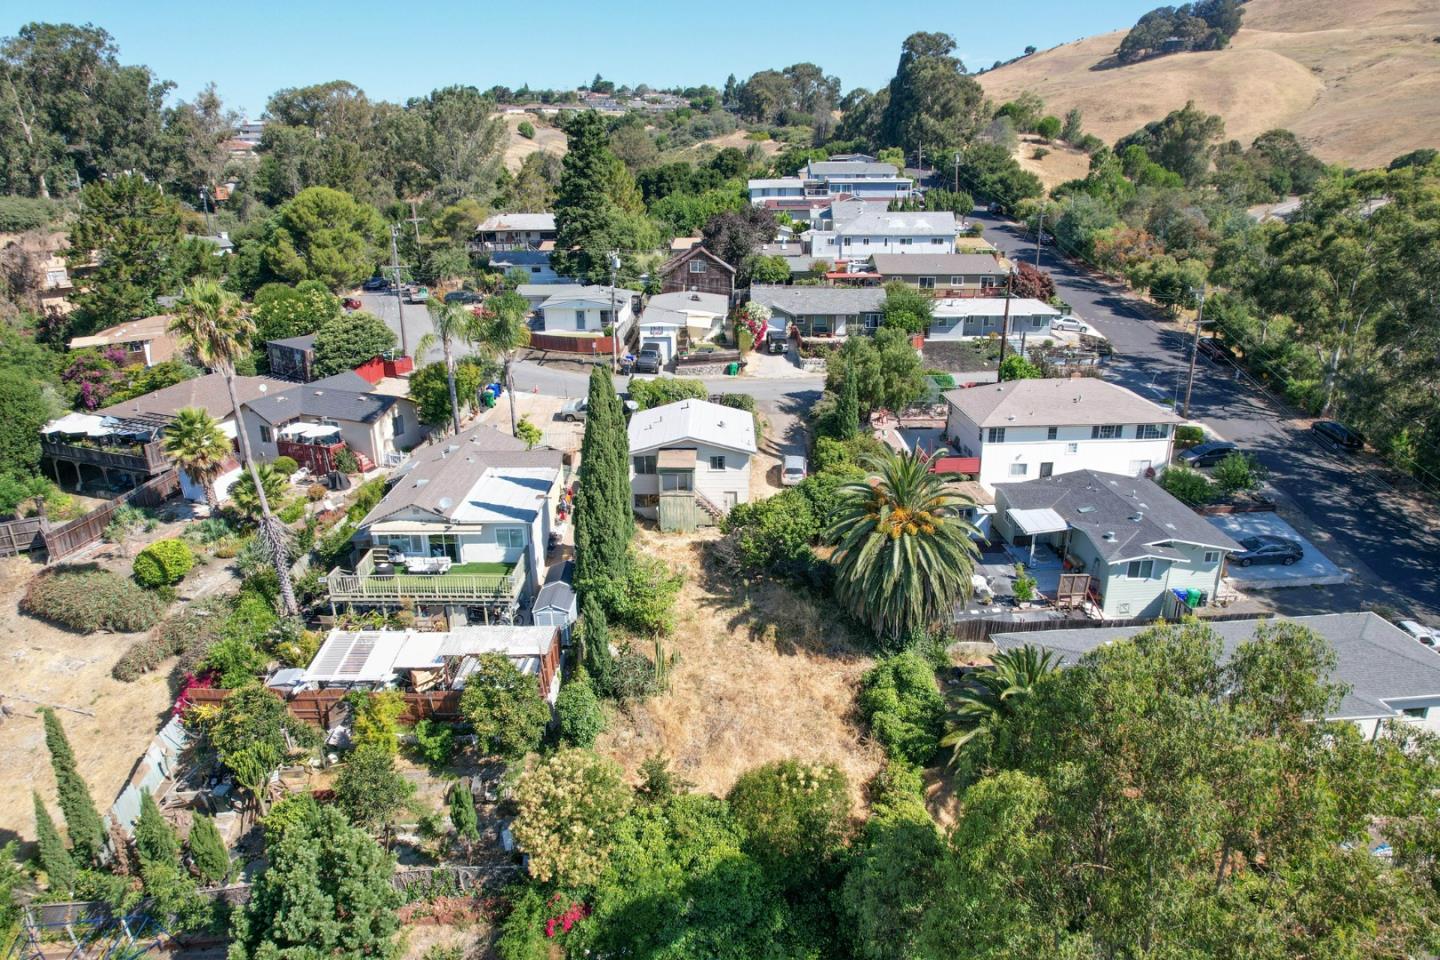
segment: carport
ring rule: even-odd
[[[1030,537],[1029,546],[1029,560],[1033,565],[1035,537],[1056,533],[1063,533],[1068,530],[1069,526],[1066,520],[1054,510],[1049,508],[1038,508],[1034,509],[1010,509],[1006,515],[1013,535],[1021,535]]]

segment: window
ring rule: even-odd
[[[1009,465],[1009,475],[1012,477],[1023,477],[1027,475],[1028,469],[1028,465],[1024,463],[1013,463]]]
[[[918,278],[918,284],[920,289],[935,289],[935,277],[930,277],[922,276]]]
[[[445,557],[456,563],[460,562],[459,544],[458,537],[454,534],[433,534],[428,537],[430,557]]]
[[[707,264],[703,260],[695,259],[689,260],[689,272],[693,274],[701,274],[706,272],[707,268]]]
[[[537,274],[541,273],[541,267],[537,266],[531,266],[529,271],[533,274]]]
[[[1203,562],[1208,563],[1206,564],[1219,562],[1220,555],[1219,551],[1205,551],[1203,557]]]
[[[1402,709],[1403,715],[1408,718],[1419,719],[1425,719],[1428,713],[1428,708],[1424,707],[1412,707]]]
[[[1154,560],[1147,559],[1128,562],[1127,577],[1131,579],[1152,579]]]
[[[1137,439],[1161,439],[1169,436],[1169,424],[1140,424],[1137,428]]]
[[[497,544],[508,548],[521,548],[525,546],[525,535],[523,529],[515,527],[500,527],[495,530]]]
[[[961,287],[964,283],[964,276],[952,275],[949,282],[952,287]]]
[[[852,245],[852,238],[847,237],[843,239],[843,245],[848,246]]]
[[[831,317],[828,315],[816,315],[811,318],[811,327],[812,335],[828,335],[831,329]]]
[[[724,471],[726,468],[726,458],[722,455],[717,456],[711,456],[709,459],[709,469],[713,471]]]
[[[907,237],[898,239],[898,244],[901,246],[906,246],[911,245],[912,239]]]
[[[1047,429],[1047,440],[1056,440],[1058,437],[1058,427],[1052,426]]]
[[[946,241],[944,237],[936,237],[931,241],[937,245],[944,245]]]
[[[634,508],[639,509],[653,509],[658,507],[659,498],[657,494],[635,494],[633,500]]]
[[[397,412],[392,419],[392,436],[402,436],[405,432],[405,421],[402,413]]]
[[[879,327],[882,318],[881,314],[875,313],[867,313],[863,315],[864,317],[864,327],[867,332],[873,332]]]
[[[640,455],[633,458],[634,471],[638,475],[654,475],[656,472],[656,455]]]
[[[271,428],[265,425],[260,425],[260,438],[263,443],[269,443],[273,442],[273,434]]]
[[[987,442],[992,443],[1001,443],[1005,442],[1005,428],[989,428],[988,433]]]
[[[1067,443],[1066,454],[1078,454],[1078,443],[1074,442]]]
[[[1121,437],[1123,428],[1119,425],[1098,425],[1092,427],[1092,439],[1117,439]]]
[[[666,492],[685,491],[693,491],[693,474],[688,471],[683,472],[671,472],[660,474],[661,490]]]

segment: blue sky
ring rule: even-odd
[[[28,20],[98,24],[115,36],[124,63],[145,63],[187,98],[213,79],[228,104],[258,117],[273,89],[339,79],[353,81],[375,98],[401,100],[452,83],[560,88],[589,82],[597,71],[620,84],[722,84],[730,71],[742,79],[754,71],[808,60],[841,77],[843,88],[879,86],[893,74],[903,38],[918,29],[951,33],[964,62],[973,70],[1016,55],[1030,44],[1042,48],[1129,25],[1159,0],[1035,0],[998,4],[965,0],[911,0],[893,5],[849,0],[785,7],[770,0],[730,0],[720,3],[608,3],[543,0],[480,3],[455,0],[402,3],[256,0],[245,4],[198,3],[193,0],[19,1],[0,14],[0,35],[10,36]]]

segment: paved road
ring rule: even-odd
[[[1338,539],[1361,564],[1354,570],[1364,594],[1413,614],[1426,607],[1431,617],[1440,617],[1440,532],[1412,512],[1402,497],[1383,480],[1378,463],[1368,457],[1350,458],[1320,445],[1292,410],[1273,400],[1228,365],[1222,366],[1200,357],[1189,412],[1222,437],[1242,445],[1270,470],[1271,484],[1300,510],[1322,538],[1326,532]],[[1184,398],[1190,340],[1154,322],[1144,305],[1071,264],[1051,247],[1041,249],[1040,265],[1054,277],[1060,296],[1070,303],[1075,314],[1096,326],[1112,342],[1115,352],[1106,376],[1152,399]],[[985,236],[1001,250],[1033,261],[1034,249],[1009,222],[990,216],[974,216],[986,226]],[[1324,607],[1332,592],[1339,597],[1360,592],[1315,588],[1314,605]]]

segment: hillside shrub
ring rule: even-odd
[[[937,687],[932,666],[918,654],[907,651],[882,661],[864,675],[859,696],[859,706],[874,735],[892,759],[922,766],[927,765],[935,756],[944,727],[944,703]]]
[[[430,717],[423,717],[413,727],[417,753],[432,769],[447,766],[455,753],[455,735],[453,727]]]
[[[20,611],[85,635],[103,629],[121,633],[147,630],[159,620],[168,603],[156,593],[145,590],[128,578],[94,567],[71,567],[58,569],[36,577],[31,583],[20,603]]]
[[[1192,507],[1207,504],[1214,500],[1218,491],[1214,484],[1203,474],[1191,468],[1180,466],[1171,466],[1161,476],[1158,482],[1160,486],[1173,496]]]
[[[707,399],[709,393],[702,380],[690,378],[659,378],[651,380],[632,380],[629,387],[631,399],[635,401],[639,410],[646,410],[687,399]]]
[[[135,579],[142,587],[151,588],[175,584],[181,581],[194,565],[194,556],[189,546],[181,539],[164,539],[151,544],[141,551],[132,564],[132,572]]]
[[[569,746],[589,748],[606,728],[607,722],[602,703],[587,675],[582,670],[561,688],[557,700],[559,730],[562,741]]]
[[[835,868],[843,852],[849,828],[849,798],[847,780],[843,772],[831,764],[812,764],[794,760],[783,760],[752,769],[739,778],[727,796],[735,818],[744,828],[744,849],[784,891],[796,891],[826,883],[826,875]]]
[[[1205,440],[1205,432],[1203,428],[1197,425],[1186,424],[1177,427],[1175,433],[1175,442],[1177,447],[1186,448],[1197,445]]]
[[[299,465],[297,461],[289,456],[281,455],[276,458],[271,464],[275,471],[288,478],[298,471]]]
[[[670,568],[666,563],[658,558],[640,555],[632,552],[626,569],[625,578],[614,595],[611,606],[612,621],[621,624],[634,631],[655,634],[668,633],[673,628],[675,603],[683,580],[683,574]]]
[[[290,524],[297,522],[303,517],[305,512],[306,500],[298,498],[282,506],[277,512],[277,516],[283,523]]]
[[[170,657],[179,656],[183,659],[176,671],[182,674],[195,672],[209,647],[220,638],[220,630],[224,622],[224,612],[213,602],[193,605],[159,622],[145,637],[131,645],[112,668],[112,677],[123,682],[131,682],[152,671]]]

